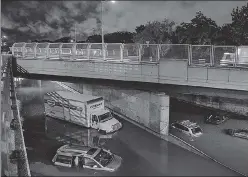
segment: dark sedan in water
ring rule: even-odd
[[[248,129],[225,129],[225,133],[232,136],[245,139],[248,139]]]
[[[223,123],[229,119],[227,115],[223,115],[214,113],[212,114],[208,114],[210,115],[206,116],[205,121],[205,123],[211,124],[218,125]]]

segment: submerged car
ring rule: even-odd
[[[53,163],[58,166],[70,167],[74,167],[78,165],[79,167],[83,168],[113,172],[117,170],[121,165],[122,161],[122,158],[112,153],[108,150],[102,149],[103,148],[85,146],[75,145],[64,145],[57,150],[56,154],[52,160]],[[78,159],[78,164],[74,163],[76,158]]]
[[[180,131],[187,135],[191,136],[192,137],[200,137],[202,134],[202,130],[197,124],[192,122],[188,120],[184,120],[182,121],[178,121],[171,124],[171,127]]]
[[[225,129],[225,133],[232,136],[245,139],[248,139],[248,129]]]
[[[213,113],[209,114],[210,115],[206,116],[205,121],[205,123],[218,125],[222,123],[223,123],[229,119],[230,118],[226,115],[223,115],[214,113],[212,114]]]

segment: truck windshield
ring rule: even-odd
[[[101,164],[101,165],[105,167],[106,166],[113,160],[113,155],[105,151],[104,151],[101,149],[99,153],[93,158]]]
[[[110,119],[111,119],[111,113],[109,112],[106,113],[98,116],[100,122],[104,122]]]

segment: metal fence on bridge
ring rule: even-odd
[[[49,59],[51,60],[56,59],[65,60],[101,60],[110,61],[133,62],[146,62],[157,63],[169,59],[182,60],[188,60],[189,65],[212,66],[219,67],[217,66],[226,67],[244,67],[248,66],[248,46],[224,46],[202,45],[176,44],[140,44],[104,43],[105,44],[99,43],[15,43],[12,47],[12,54],[16,57],[24,59]]]

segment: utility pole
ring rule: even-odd
[[[76,35],[77,31],[76,28],[76,23],[75,26],[75,44],[77,42]]]
[[[102,44],[102,48],[103,58],[105,61],[106,56],[105,58],[104,44],[104,37],[103,22],[103,0],[101,0],[101,30]]]

